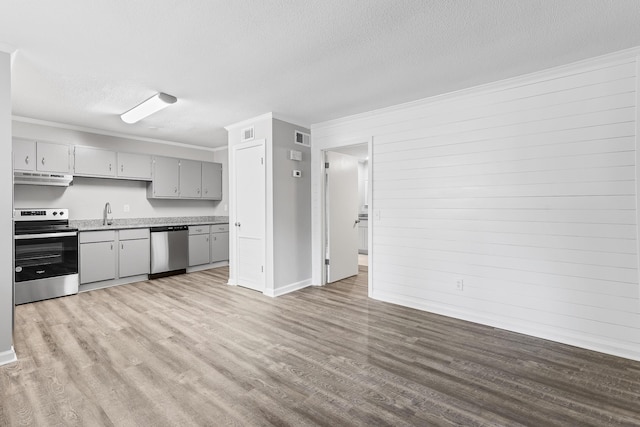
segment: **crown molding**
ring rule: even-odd
[[[142,137],[99,129],[49,121],[20,116],[13,115],[11,120],[18,122],[40,125],[76,131],[101,135],[133,140],[174,146],[191,149],[195,149],[205,151],[217,151],[228,148],[226,146],[220,147],[208,147],[166,140],[152,138]]]

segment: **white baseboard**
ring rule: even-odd
[[[265,290],[264,295],[271,297],[276,297],[305,288],[311,285],[312,280],[310,278],[297,282],[271,290]]]
[[[427,304],[414,301],[410,299],[387,293],[374,290],[370,296],[374,299],[458,319],[535,337],[615,356],[633,360],[640,361],[640,349],[618,342],[599,337],[587,336],[569,331],[548,328],[544,329],[531,325],[511,322],[507,319],[500,318],[496,316],[484,316],[466,311],[453,309],[435,304]]]
[[[17,361],[17,356],[15,352],[14,348],[12,345],[11,349],[3,352],[0,352],[0,366],[7,364],[12,363]]]

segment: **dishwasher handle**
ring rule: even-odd
[[[176,225],[172,226],[163,226],[151,227],[150,230],[151,233],[158,232],[177,231],[188,230],[188,226],[186,225]]]

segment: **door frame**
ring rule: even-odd
[[[267,288],[267,274],[270,268],[267,262],[267,227],[268,223],[267,218],[267,190],[268,186],[267,179],[267,166],[266,139],[254,139],[254,140],[232,145],[229,151],[229,211],[230,215],[229,220],[229,274],[228,285],[237,286],[237,277],[236,272],[238,267],[237,250],[236,244],[237,240],[237,228],[233,224],[237,222],[236,183],[235,175],[236,173],[236,150],[250,148],[256,146],[261,146],[263,150],[264,160],[264,171],[265,175],[264,179],[265,213],[265,217],[263,244],[264,284],[263,294]]]
[[[320,149],[320,155],[318,159],[318,165],[320,169],[320,173],[318,177],[320,190],[319,198],[320,202],[320,233],[319,252],[321,255],[320,259],[315,259],[320,267],[321,277],[321,285],[323,286],[327,284],[328,277],[325,262],[327,243],[327,233],[326,178],[324,165],[326,157],[326,152],[354,145],[367,144],[368,158],[368,185],[367,194],[369,219],[368,224],[368,295],[371,296],[373,289],[373,276],[372,268],[374,255],[373,246],[373,234],[374,220],[373,216],[374,208],[373,189],[374,185],[373,180],[373,137],[363,137],[346,140]]]

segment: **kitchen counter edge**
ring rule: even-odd
[[[211,225],[228,224],[228,217],[189,217],[177,218],[174,217],[170,218],[143,218],[116,220],[110,225],[103,225],[102,220],[69,220],[69,226],[76,228],[81,232],[88,231],[115,230],[143,228],[147,228],[161,226],[190,225]]]

